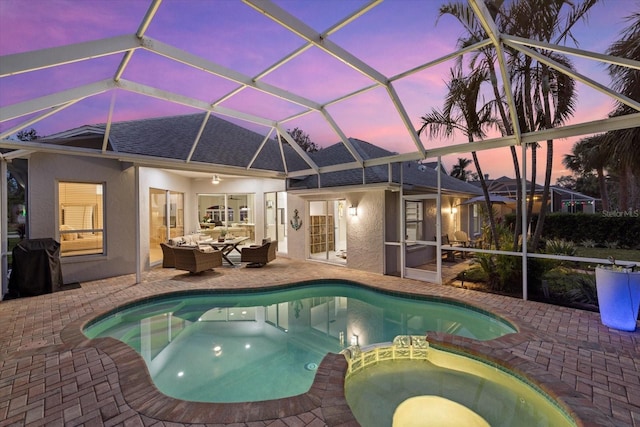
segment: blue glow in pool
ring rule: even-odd
[[[158,389],[167,395],[184,400],[208,402],[241,402],[267,400],[291,396],[306,392],[312,384],[317,367],[328,352],[338,352],[350,345],[357,344],[361,346],[390,341],[397,335],[423,335],[428,331],[440,331],[481,340],[490,340],[516,331],[511,324],[497,317],[470,307],[422,298],[410,298],[374,291],[348,283],[327,281],[262,292],[224,293],[217,291],[204,291],[173,294],[122,307],[92,322],[84,331],[89,338],[113,337],[129,345],[141,354]]]

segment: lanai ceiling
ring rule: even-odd
[[[296,176],[413,160],[533,143],[551,138],[565,138],[639,126],[640,113],[608,119],[607,115],[616,101],[640,112],[640,103],[613,91],[604,69],[609,63],[640,70],[640,62],[604,55],[608,45],[595,41],[580,45],[551,45],[499,33],[484,0],[468,0],[468,5],[486,33],[486,39],[461,50],[457,43],[465,28],[450,16],[437,17],[441,2],[404,0],[373,1],[339,0],[316,1],[294,0],[193,1],[155,0],[70,2],[17,2],[1,0],[0,37],[0,147],[6,160],[23,157],[34,151],[73,152],[80,155],[107,156],[134,163],[191,170],[281,176]],[[573,77],[578,82],[579,98],[574,120],[559,128],[525,134],[515,126],[510,136],[494,135],[470,145],[462,134],[448,140],[431,140],[417,133],[422,115],[443,105],[450,68],[463,56],[492,44],[497,50],[496,68],[502,87],[508,72],[503,50],[513,48]],[[253,170],[251,163],[240,167],[150,156],[136,156],[100,149],[78,148],[57,144],[46,136],[69,137],[88,132],[105,133],[105,143],[113,122],[206,112],[263,134],[266,142],[273,143],[278,134],[284,136],[309,168],[280,171]],[[300,128],[321,146],[343,143],[354,158],[346,163],[321,168],[291,140],[286,130]],[[350,137],[366,140],[395,153],[381,158],[363,159],[349,142]],[[590,16],[589,26],[609,33],[600,37],[599,42],[616,39],[620,22],[600,23],[597,15]],[[575,72],[539,53],[542,49],[565,54],[576,62]],[[15,133],[33,126],[44,139],[28,142],[15,141]],[[194,139],[173,141],[196,149],[207,123],[204,119]],[[623,17],[631,14],[633,2],[612,2]],[[503,99],[513,118],[514,100],[510,94]],[[261,144],[253,155],[257,157],[266,144]],[[507,81],[506,94],[513,93]],[[237,149],[246,149],[239,139]]]

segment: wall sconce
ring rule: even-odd
[[[358,346],[359,344],[359,342],[358,335],[354,334],[352,334],[350,342],[351,346]]]
[[[457,213],[458,211],[459,210],[455,207],[451,207],[451,214],[453,215]]]
[[[351,206],[348,208],[348,212],[350,216],[357,216],[357,206]]]
[[[218,176],[219,175],[215,174],[212,179],[212,184],[219,184],[220,181]]]

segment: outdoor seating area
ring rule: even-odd
[[[269,239],[264,239],[261,245],[253,245],[246,247],[242,247],[249,237],[238,237],[221,241],[205,238],[200,235],[190,235],[171,239],[166,243],[160,243],[163,255],[162,268],[175,268],[181,270],[185,270],[195,273],[222,266],[223,260],[228,266],[235,267],[240,266],[237,256],[240,255],[240,263],[247,263],[247,267],[261,267],[276,259],[277,242]],[[237,252],[235,259],[230,258]]]
[[[174,267],[179,270],[183,270],[188,271],[193,274],[202,272],[222,266],[222,252],[214,249],[206,250],[195,247],[186,247],[178,246],[173,248],[172,248],[175,266]]]
[[[254,246],[242,248],[241,255],[241,262],[248,262],[247,267],[262,267],[268,263],[276,259],[277,241],[272,241],[268,240],[263,242],[261,246]]]
[[[442,257],[443,261],[451,262],[455,262],[456,258],[457,257],[461,259],[465,257],[465,252],[455,249],[457,247],[465,247],[463,242],[455,241],[450,241],[448,234],[443,234],[441,237],[442,253]]]

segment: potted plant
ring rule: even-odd
[[[616,264],[614,259],[610,257],[611,265],[601,265],[596,268],[596,281],[597,295],[601,320],[603,324],[612,328],[625,331],[635,331],[640,304],[640,271],[636,271],[634,264],[625,266]]]
[[[225,241],[225,237],[227,233],[227,231],[226,229],[222,229],[220,232],[220,234],[218,240],[219,242],[223,242]]]

